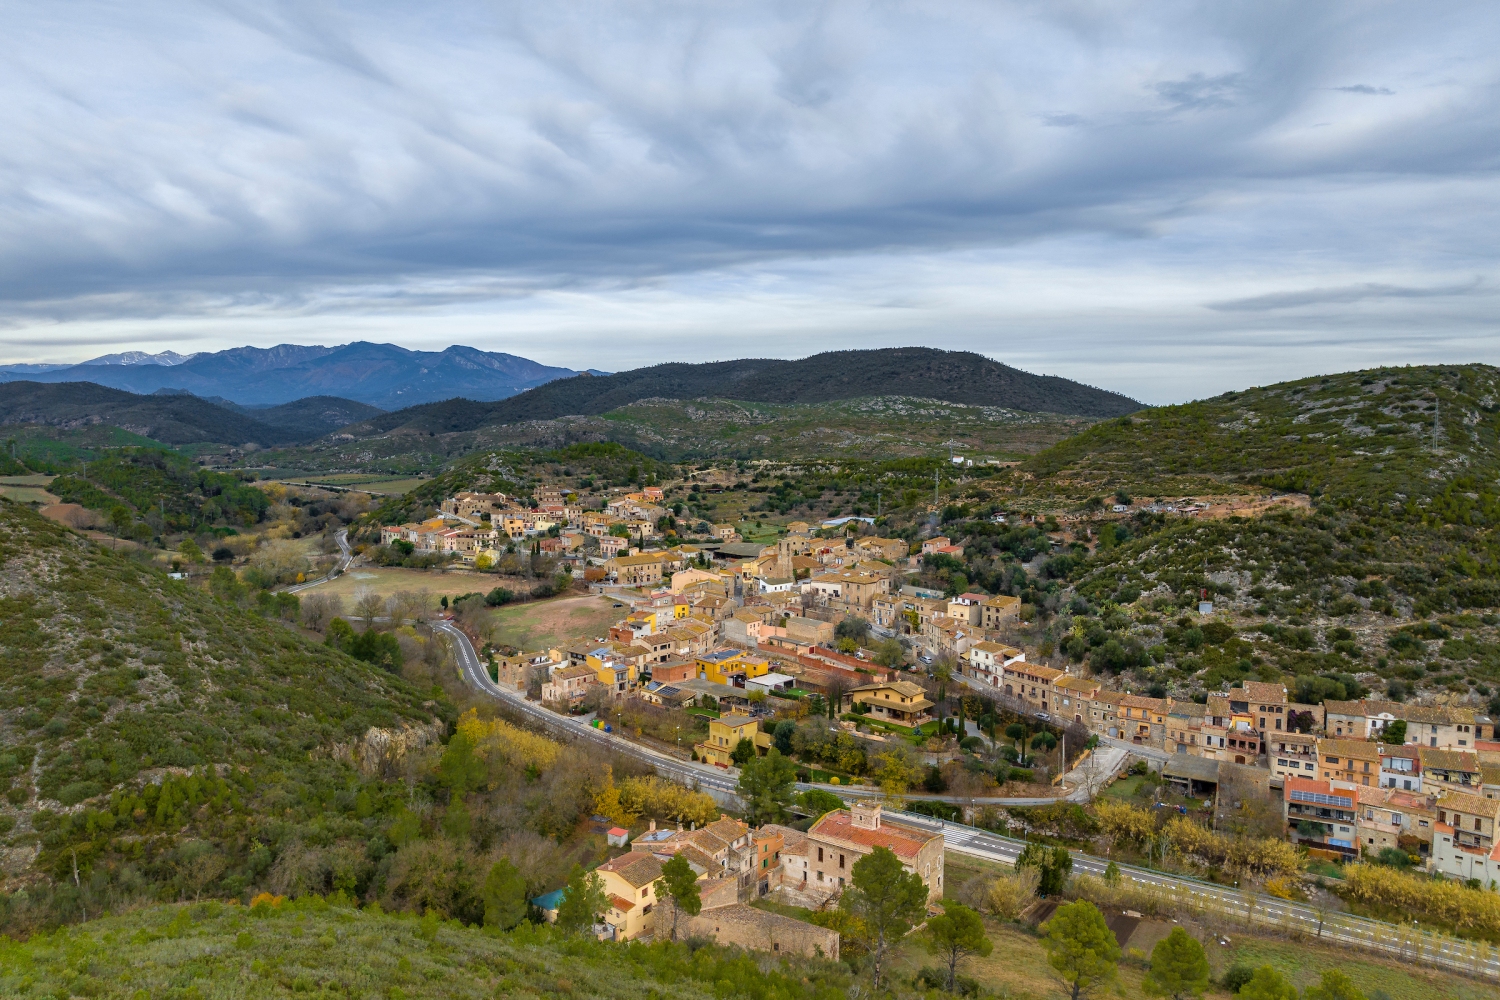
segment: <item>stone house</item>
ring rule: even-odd
[[[824,815],[807,831],[807,844],[809,852],[810,884],[820,889],[841,892],[846,886],[854,864],[877,847],[885,847],[895,854],[905,869],[918,874],[929,888],[929,901],[937,901],[943,896],[943,837],[939,834],[882,821],[882,807],[877,803],[860,803],[848,809],[835,810]]]

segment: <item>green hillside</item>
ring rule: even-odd
[[[263,874],[283,839],[301,836],[303,822],[329,829],[322,807],[360,784],[352,769],[329,758],[334,747],[358,742],[373,727],[388,730],[429,723],[445,711],[403,680],[310,641],[283,625],[261,618],[98,546],[12,502],[0,502],[0,794],[0,830],[8,888],[51,877],[56,887],[73,881],[76,858],[84,897],[181,892],[188,885],[248,886]],[[78,892],[26,917],[44,922],[79,912]],[[53,889],[32,884],[39,904]],[[15,915],[0,905],[0,929]],[[201,861],[211,847],[216,861]]]
[[[604,1000],[695,1000],[741,996],[767,1000],[837,1000],[850,979],[846,968],[830,963],[768,963],[712,947],[692,950],[685,946],[623,946],[555,935],[550,928],[525,925],[511,934],[498,934],[438,920],[397,917],[308,897],[275,906],[226,906],[216,902],[151,909],[96,921],[17,944],[0,938],[0,996],[131,998],[292,997],[358,997],[403,1000],[496,997],[577,997]]]
[[[1136,495],[1174,497],[1233,484],[1301,492],[1362,515],[1482,525],[1500,523],[1495,484],[1500,467],[1500,370],[1482,364],[1378,369],[1307,379],[1231,393],[1190,404],[1150,409],[1096,425],[1033,458],[1024,469],[1058,489],[1084,493],[1123,488]]]

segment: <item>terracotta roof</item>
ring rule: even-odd
[[[1069,675],[1058,679],[1054,684],[1056,688],[1088,694],[1098,691],[1102,686],[1099,682],[1090,679]]]
[[[1287,699],[1287,691],[1284,685],[1274,683],[1254,681],[1245,681],[1241,690],[1247,695],[1246,700],[1259,703],[1285,703]]]
[[[1477,756],[1473,752],[1446,749],[1417,747],[1418,755],[1424,770],[1433,769],[1479,773],[1480,769]]]
[[[606,871],[615,873],[636,889],[654,882],[661,877],[662,864],[651,854],[633,851],[606,862],[598,867],[597,871]]]
[[[636,906],[633,902],[616,895],[611,895],[610,900],[611,906],[616,910],[622,913],[627,913]]]
[[[1372,761],[1378,760],[1381,756],[1379,744],[1368,741],[1335,738],[1318,740],[1318,750],[1320,754],[1354,758]]]
[[[1334,714],[1346,716],[1361,717],[1365,716],[1365,703],[1361,701],[1343,701],[1325,700],[1323,704],[1326,714]]]
[[[1398,718],[1419,724],[1435,724],[1440,725],[1461,724],[1473,724],[1475,715],[1470,709],[1442,706],[1403,706],[1396,714]]]
[[[876,847],[887,847],[900,858],[915,858],[922,848],[932,841],[941,839],[941,835],[928,833],[905,827],[896,827],[882,821],[879,829],[872,830],[853,826],[851,813],[847,810],[836,810],[821,817],[808,831],[808,838],[841,841],[872,849]]]
[[[1478,795],[1454,791],[1448,791],[1441,794],[1436,802],[1438,807],[1472,815],[1495,817],[1500,814],[1500,799],[1488,799]]]
[[[857,687],[851,690],[850,694],[867,691],[884,690],[892,690],[900,696],[915,698],[925,698],[925,691],[918,684],[908,681],[894,681]]]
[[[1123,697],[1120,704],[1128,707],[1145,709],[1165,715],[1169,712],[1173,701],[1169,699],[1157,699],[1138,695],[1128,694]]]
[[[1038,664],[1022,662],[1009,664],[1005,669],[1007,673],[1036,677],[1040,680],[1049,682],[1065,675],[1065,671]]]

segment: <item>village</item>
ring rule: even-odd
[[[1026,794],[1092,803],[1116,780],[1145,768],[1173,800],[1218,809],[1221,790],[1275,809],[1280,837],[1324,864],[1400,856],[1401,865],[1480,885],[1500,884],[1500,737],[1490,716],[1461,707],[1368,700],[1298,704],[1283,684],[1247,680],[1195,702],[1136,694],[1071,667],[1032,662],[1013,638],[1023,602],[1015,596],[943,592],[909,583],[908,574],[931,556],[963,561],[964,549],[939,534],[914,543],[875,535],[870,517],[789,523],[772,543],[748,543],[727,523],[692,541],[663,533],[671,513],[659,488],[644,487],[592,511],[560,491],[539,490],[531,508],[501,494],[457,493],[427,522],[382,528],[382,538],[480,566],[506,547],[530,546],[559,560],[589,591],[613,600],[620,616],[604,635],[579,636],[538,649],[484,648],[493,680],[561,716],[577,717],[734,774],[753,757],[792,747],[788,727],[813,721],[855,738],[872,758],[892,742],[912,747],[929,774],[982,751],[1028,765]],[[798,780],[854,793],[853,802],[797,825],[751,825],[727,815],[700,828],[606,831],[623,852],[598,868],[611,903],[599,933],[621,940],[651,932],[661,865],[681,855],[701,880],[702,912],[681,924],[690,932],[751,948],[835,956],[838,933],[746,905],[764,897],[817,911],[838,898],[854,860],[878,846],[892,850],[941,899],[943,838],[882,811],[881,798],[932,815],[974,820],[979,800],[1004,802],[1004,780],[962,802],[932,792],[944,781],[891,785],[874,772],[805,762]],[[1014,753],[997,727],[1021,718],[1035,754]],[[676,720],[674,740],[636,725],[643,710]],[[562,889],[534,901],[553,918]],[[1195,619],[1214,622],[1214,607],[1205,600]]]

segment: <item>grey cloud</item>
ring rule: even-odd
[[[1155,93],[1175,110],[1208,110],[1232,107],[1243,99],[1244,86],[1241,73],[1231,73],[1210,77],[1198,71],[1181,80],[1160,82],[1151,86]]]
[[[1463,284],[1433,287],[1407,287],[1377,283],[1366,283],[1339,287],[1317,288],[1269,294],[1207,304],[1208,308],[1223,312],[1259,312],[1328,304],[1348,304],[1371,299],[1410,299],[1495,294],[1495,287],[1477,277]]]
[[[1492,99],[1500,29],[1484,3],[1445,5],[1441,13],[1394,7],[1199,7],[1179,16],[1116,7],[975,2],[696,7],[671,4],[589,7],[463,2],[431,7],[229,2],[197,6],[145,1],[127,7],[81,2],[67,16],[88,30],[60,31],[46,5],[16,8],[0,46],[0,325],[8,334],[44,323],[237,316],[419,315],[586,289],[603,296],[729,271],[781,282],[806,262],[907,258],[1024,246],[1092,276],[1138,267],[1191,275],[1289,266],[1253,286],[1335,285],[1362,269],[1393,289],[1493,271],[1500,109]],[[1322,104],[1349,79],[1382,79],[1401,87],[1424,71],[1415,51],[1444,69],[1445,99],[1413,117],[1390,102],[1360,103],[1360,129],[1346,132]],[[1218,312],[1252,313],[1290,307],[1218,305]],[[879,293],[899,302],[910,297],[898,284]]]
[[[1384,87],[1377,87],[1365,84],[1358,84],[1331,88],[1337,91],[1367,95],[1374,95],[1387,96],[1395,94],[1394,90]]]

